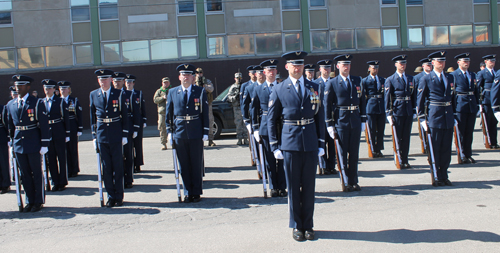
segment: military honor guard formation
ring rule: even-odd
[[[364,77],[350,75],[353,55],[345,54],[319,61],[315,64],[305,64],[307,53],[302,51],[284,53],[281,59],[271,59],[246,67],[250,80],[243,82],[243,75],[239,72],[234,75],[235,82],[229,89],[226,100],[232,104],[237,134],[237,145],[249,145],[252,164],[257,168],[257,176],[262,182],[264,197],[288,197],[289,225],[294,240],[315,240],[313,217],[314,212],[316,175],[338,174],[343,192],[361,191],[358,173],[360,142],[363,131],[368,148],[368,158],[384,158],[384,134],[387,121],[392,132],[393,156],[396,169],[412,168],[408,161],[411,128],[415,119],[418,127],[422,153],[428,156],[432,187],[453,186],[447,172],[452,159],[452,143],[454,138],[458,164],[477,163],[472,156],[473,133],[476,117],[480,116],[485,148],[498,149],[497,125],[500,120],[500,70],[495,72],[495,55],[484,56],[484,69],[476,73],[470,71],[470,53],[464,53],[454,56],[459,67],[450,73],[445,72],[447,51],[437,51],[420,60],[419,74],[412,76],[407,73],[407,55],[393,56],[395,73],[387,78],[379,77],[380,60],[368,61],[368,76]],[[78,141],[83,132],[82,107],[78,99],[71,95],[70,81],[41,80],[46,97],[38,98],[28,93],[35,82],[30,76],[14,75],[12,79],[14,84],[10,89],[11,100],[5,106],[0,104],[0,185],[2,194],[9,192],[13,181],[20,212],[37,212],[43,208],[48,191],[64,191],[68,185],[68,178],[77,177],[79,172]],[[135,173],[140,173],[143,165],[143,132],[146,125],[146,103],[142,91],[136,89],[136,79],[134,75],[103,69],[94,71],[100,87],[90,93],[90,121],[94,146],[96,152],[99,195],[102,207],[123,206],[125,189],[133,188]],[[208,140],[208,146],[214,146],[212,103],[214,87],[210,80],[204,78],[202,69],[187,63],[177,66],[179,85],[172,88],[170,77],[163,77],[161,86],[155,93],[153,101],[158,107],[158,125],[162,150],[172,149],[178,201],[185,203],[201,201],[205,171],[204,142]],[[277,71],[278,64],[284,64],[289,75],[280,81]],[[316,65],[319,69],[319,76],[315,79]],[[22,188],[25,196],[23,205]]]

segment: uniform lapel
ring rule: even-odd
[[[296,90],[291,79],[289,78],[287,79],[288,85],[287,89],[289,90],[290,95],[295,98],[299,103],[300,101],[300,99]],[[292,93],[294,93],[294,94],[290,94]]]

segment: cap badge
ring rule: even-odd
[[[101,74],[104,74],[104,70],[100,70]]]
[[[299,51],[295,52],[296,55],[298,56],[302,53]]]
[[[187,64],[184,65],[185,69],[187,69],[189,65]]]

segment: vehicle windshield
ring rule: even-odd
[[[227,97],[226,99],[228,93],[231,86],[230,86],[227,88],[214,99],[214,101],[226,101]]]

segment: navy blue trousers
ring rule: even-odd
[[[78,139],[77,132],[75,131],[71,131],[70,137],[70,141],[66,143],[67,162],[68,172],[70,174],[75,174],[80,172],[79,165],[78,144]]]
[[[202,185],[203,147],[203,143],[202,139],[184,139],[174,138],[175,143],[179,162],[181,170],[181,174],[183,183],[184,191],[184,195],[202,195]]]
[[[468,158],[472,156],[472,148],[473,136],[474,128],[476,120],[476,114],[474,113],[458,113],[458,127],[461,135],[460,137],[460,141],[463,152],[466,158]]]
[[[325,159],[326,167],[329,170],[334,170],[335,168],[336,161],[335,144],[334,140],[332,139],[328,133],[327,131],[325,134],[326,148],[325,153],[326,154],[322,157]]]
[[[316,151],[309,152],[291,151],[283,151],[284,159],[284,165],[288,190],[289,223],[289,228],[306,229],[313,229],[313,219],[315,195],[315,185],[316,167],[318,163],[318,152]]]
[[[368,120],[367,122],[370,129],[370,133],[372,141],[372,145],[374,152],[379,152],[384,149],[384,136],[386,121],[386,115],[384,114],[367,114],[367,118]]]
[[[11,185],[9,169],[10,168],[9,163],[10,163],[9,156],[9,149],[7,143],[4,143],[0,144],[0,187],[8,187]]]
[[[394,116],[393,119],[395,125],[396,131],[397,136],[399,141],[399,148],[401,156],[401,161],[403,164],[408,163],[408,158],[410,142],[410,137],[412,125],[413,117],[411,116]]]
[[[274,154],[270,149],[269,138],[268,136],[260,136],[263,143],[263,148],[264,148],[263,152],[265,161],[266,168],[268,172],[269,178],[269,189],[286,189],[286,181],[285,174],[283,166],[283,160],[276,161]]]
[[[347,129],[337,128],[337,132],[340,139],[339,142],[342,148],[342,159],[348,181],[347,179],[348,184],[353,185],[358,183],[358,171],[359,151],[361,128],[359,127],[357,128],[351,128]]]
[[[27,200],[26,202],[30,204],[43,204],[45,199],[44,198],[44,179],[42,175],[41,158],[40,153],[36,152],[38,153],[24,154],[16,153],[16,157],[21,171],[21,175],[23,187],[26,195]]]
[[[124,195],[124,168],[123,163],[122,142],[116,143],[98,143],[101,159],[103,170],[103,179],[108,198],[118,200],[123,199]]]
[[[498,144],[497,139],[497,126],[498,122],[495,117],[494,114],[493,110],[491,109],[491,105],[482,105],[484,110],[490,139],[490,144],[492,145],[496,145]]]
[[[453,129],[444,129],[430,128],[432,143],[433,147],[433,151],[437,172],[438,180],[441,181],[448,179],[448,168],[451,161],[451,153],[453,133]]]
[[[134,166],[137,167],[144,165],[143,154],[143,129],[141,125],[140,131],[139,129],[137,137],[133,139],[133,150],[135,158],[134,159]]]
[[[48,160],[46,158],[48,170],[49,169],[53,185],[68,185],[68,174],[66,157],[67,157],[66,151],[66,147],[65,138],[52,138],[49,144],[47,156]]]
[[[123,146],[124,166],[124,182],[128,183],[132,183],[134,181],[133,178],[134,159],[133,154],[133,131],[128,137],[128,142],[127,144]]]

